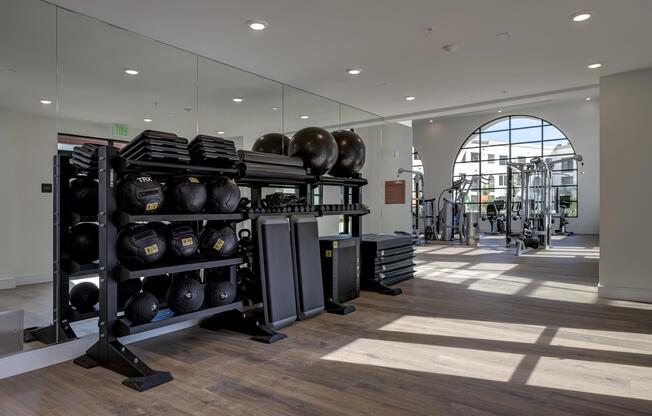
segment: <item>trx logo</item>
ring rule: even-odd
[[[154,180],[150,177],[146,176],[141,176],[136,179],[137,181],[143,183],[151,182]]]
[[[213,247],[216,251],[220,251],[221,249],[225,243],[222,239],[218,239],[213,246]]]
[[[191,183],[200,183],[198,179],[194,177],[188,177],[188,181]]]
[[[144,248],[145,254],[149,256],[150,255],[158,253],[159,250],[157,245],[155,243],[154,245],[148,246]]]
[[[158,207],[158,202],[153,202],[155,203],[148,203],[146,206],[145,210],[148,211],[156,210]]]
[[[189,238],[183,238],[181,241],[182,246],[185,247],[190,246],[194,244],[194,241],[192,237],[187,237]]]

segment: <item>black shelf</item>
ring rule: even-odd
[[[370,213],[370,210],[344,210],[330,211],[326,211],[320,210],[320,215],[323,216],[338,215],[357,216],[361,216],[366,215]]]
[[[307,176],[304,178],[277,178],[268,176],[264,177],[252,176],[245,176],[237,179],[236,181],[239,186],[252,187],[250,186],[283,188],[294,188],[305,185],[310,182],[315,178],[312,176]]]
[[[114,278],[119,281],[135,278],[150,276],[154,276],[171,273],[178,273],[209,268],[225,267],[238,265],[242,263],[242,259],[240,256],[213,260],[198,258],[191,262],[179,264],[167,264],[163,263],[152,268],[137,270],[131,270],[117,264]]]
[[[120,211],[117,221],[120,227],[129,223],[148,222],[163,222],[161,221],[173,222],[182,221],[180,222],[203,221],[239,221],[243,220],[243,215],[241,212],[227,213],[188,213],[182,214],[168,213],[146,214],[131,214]]]
[[[367,180],[363,178],[343,178],[328,176],[317,176],[311,185],[315,186],[320,185],[335,186],[358,187],[364,186],[368,184]]]
[[[131,322],[125,317],[118,318],[113,327],[113,334],[118,337],[136,334],[177,323],[189,320],[207,317],[237,309],[242,307],[242,302],[238,301],[227,305],[204,309],[193,312],[187,314],[177,315],[169,309],[163,309],[159,311],[153,321],[145,324],[132,326]]]
[[[172,173],[189,173],[209,175],[218,175],[232,177],[237,177],[241,170],[236,166],[230,168],[177,163],[159,162],[127,159],[117,155],[113,160],[113,166],[117,171],[132,170],[144,170],[151,174],[159,173],[169,175]]]
[[[315,211],[309,212],[296,212],[274,213],[251,213],[247,214],[247,219],[256,219],[261,216],[270,216],[285,217],[305,215],[306,216],[320,216],[319,212]]]

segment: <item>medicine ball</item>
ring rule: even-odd
[[[167,183],[168,202],[177,210],[187,212],[199,212],[204,206],[207,200],[207,192],[205,186],[196,177],[188,176],[173,179]]]
[[[81,176],[71,182],[70,187],[70,194],[72,202],[72,211],[80,215],[86,216],[97,215],[98,213],[98,183],[92,178],[85,176]]]
[[[210,258],[221,257],[227,257],[232,255],[236,252],[238,245],[238,239],[234,228],[229,224],[209,224],[202,230],[200,238],[200,250],[203,255]]]
[[[331,169],[338,159],[338,150],[337,143],[331,133],[319,127],[308,127],[300,130],[295,133],[289,145],[288,151],[288,155],[300,157],[303,161],[306,168],[310,168],[313,175],[321,175],[325,174]]]
[[[77,284],[70,290],[69,299],[72,306],[76,308],[78,312],[87,312],[92,311],[94,306],[99,302],[99,289],[93,282],[83,282],[78,284]]]
[[[205,289],[205,302],[208,307],[213,307],[225,305],[232,303],[234,301],[236,294],[236,288],[234,284],[227,280],[223,281],[216,281],[207,283]]]
[[[169,308],[174,312],[178,314],[193,312],[200,309],[204,301],[204,289],[200,283],[193,279],[177,278],[173,282],[168,291],[167,296],[167,303]]]
[[[207,205],[211,210],[223,213],[227,213],[234,212],[239,206],[241,195],[239,187],[232,179],[226,178],[220,178],[211,182],[208,187],[208,200]]]
[[[141,279],[135,278],[133,279],[129,279],[118,283],[117,292],[117,300],[118,308],[123,308],[127,300],[132,296],[139,293],[142,288],[142,283]]]
[[[179,224],[171,224],[165,229],[167,250],[175,259],[188,259],[193,257],[197,252],[199,245],[198,239],[191,226]]]
[[[166,250],[166,246],[165,239],[162,232],[156,227],[146,225],[144,226],[130,226],[122,230],[118,235],[117,250],[118,257],[120,261],[124,266],[134,268],[142,268],[157,262],[164,257]]]
[[[136,214],[141,213],[151,213],[159,211],[161,209],[164,199],[163,189],[161,184],[150,176],[146,174],[128,174],[123,177],[118,184],[117,189],[117,195],[119,204],[122,209],[130,213]]]
[[[142,290],[155,296],[160,303],[166,302],[167,292],[170,286],[171,278],[167,275],[161,275],[157,276],[148,276],[143,278],[142,283]]]
[[[252,151],[268,153],[280,155],[288,155],[288,147],[290,142],[290,138],[283,134],[279,133],[268,133],[258,138],[252,147]]]
[[[97,224],[93,223],[80,223],[70,228],[70,257],[76,262],[80,264],[87,264],[99,259],[99,228]]]
[[[337,177],[350,177],[361,170],[365,163],[366,157],[366,147],[364,142],[361,137],[354,132],[349,130],[340,130],[331,132],[336,141],[338,146],[338,158],[335,164],[328,173]]]
[[[159,302],[155,296],[146,292],[142,292],[133,295],[126,301],[124,308],[124,315],[130,320],[132,324],[137,325],[150,322],[156,315],[159,309]]]

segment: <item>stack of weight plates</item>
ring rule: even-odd
[[[86,143],[81,146],[74,147],[70,161],[71,164],[79,169],[79,170],[87,172],[96,170],[98,165],[97,152],[98,146],[93,144]]]
[[[367,234],[362,236],[361,247],[361,278],[363,285],[373,286],[378,284],[389,285],[414,277],[414,265],[413,260],[415,251],[412,245],[412,237],[393,234]]]
[[[189,146],[190,154],[194,163],[204,165],[227,168],[231,168],[238,160],[235,145],[233,141],[217,137],[202,135],[197,135],[192,141]]]
[[[173,163],[189,163],[191,160],[187,146],[188,140],[171,133],[150,130],[146,130],[136,137],[131,142],[121,149],[121,156],[133,160],[138,160]]]

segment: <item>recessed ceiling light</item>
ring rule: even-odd
[[[46,105],[52,104],[52,101],[47,99],[43,99],[39,101],[41,102],[39,103]]]
[[[582,11],[572,14],[570,17],[571,20],[575,22],[582,22],[587,20],[591,18],[591,13],[587,11]]]
[[[587,66],[590,69],[597,69],[602,67],[602,64],[600,63],[593,63],[595,64],[591,64]]]
[[[496,112],[501,113],[503,112],[503,110],[499,110]]]
[[[362,71],[362,69],[360,68],[349,68],[351,69],[347,69],[347,73],[351,75],[360,75]]]
[[[135,69],[130,69],[128,68],[124,70],[125,73],[129,75],[137,75],[141,72],[140,71]]]
[[[450,53],[457,52],[455,51],[459,50],[459,45],[451,44],[449,44],[444,46],[443,45],[442,49]]]
[[[224,131],[218,131],[217,134],[222,135],[226,134],[225,133]]]
[[[255,31],[261,31],[266,29],[269,25],[266,21],[254,19],[246,21],[249,28]]]
[[[435,122],[431,119],[430,121],[429,119],[429,123],[431,123]]]
[[[309,116],[307,115],[300,115],[300,118],[303,119],[309,119]]]
[[[587,101],[591,101],[591,97],[586,97],[585,101],[586,100]]]
[[[417,98],[413,96],[407,96],[403,98],[407,101],[413,101]]]
[[[232,99],[233,102],[240,103],[244,101],[244,99],[242,98],[236,97]]]
[[[152,121],[153,120],[149,118],[145,118],[142,120],[146,123],[151,123]]]
[[[277,111],[279,108],[277,107],[273,107],[271,108],[273,111]]]

